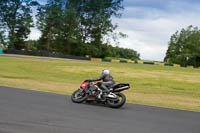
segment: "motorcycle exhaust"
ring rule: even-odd
[[[130,88],[130,86],[123,86],[125,87],[118,88],[112,91],[115,92],[119,92]]]

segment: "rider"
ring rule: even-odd
[[[106,69],[102,70],[101,75],[100,77],[93,79],[88,80],[91,81],[91,82],[103,80],[103,82],[101,83],[99,83],[99,87],[104,91],[102,92],[109,93],[110,92],[108,88],[109,87],[115,84],[115,82],[113,78],[110,74],[109,70]]]

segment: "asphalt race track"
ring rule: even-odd
[[[50,93],[5,87],[0,86],[0,133],[200,133],[200,113],[196,112],[185,111],[170,109],[147,106],[143,105],[131,104],[127,104],[120,109],[112,109],[108,107],[88,104],[76,104],[71,102],[70,96],[63,95]]]

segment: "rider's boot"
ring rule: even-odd
[[[103,93],[108,94],[110,93],[109,89],[103,84],[101,86]]]

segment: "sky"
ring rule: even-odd
[[[136,50],[141,55],[140,57],[144,60],[163,61],[165,56],[168,45],[171,35],[178,31],[191,25],[200,27],[200,0],[124,0],[123,4],[124,8],[121,18],[113,18],[113,23],[119,24],[118,25],[117,31],[122,32],[128,35],[128,38],[119,39],[119,46],[125,48],[130,48]],[[41,34],[38,30],[33,28],[30,35],[30,39],[38,39]],[[43,4],[45,0],[40,0]]]

